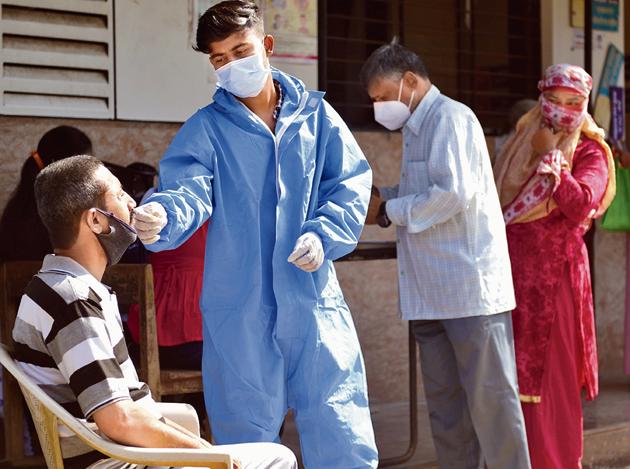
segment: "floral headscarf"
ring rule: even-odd
[[[504,146],[501,157],[494,168],[496,182],[502,208],[506,209],[514,200],[526,191],[532,191],[539,187],[544,187],[544,181],[536,182],[538,177],[536,170],[543,155],[536,154],[531,145],[532,137],[540,128],[544,121],[540,102],[519,120],[516,131]],[[583,135],[598,142],[605,150],[608,162],[609,174],[608,187],[595,216],[601,216],[614,197],[615,191],[615,169],[611,151],[604,139],[604,132],[587,113],[580,125],[561,139],[558,145],[570,167],[572,167],[574,151]],[[547,68],[543,77],[538,83],[538,87],[541,92],[554,88],[568,88],[588,98],[592,87],[592,77],[580,67],[567,64],[557,64]],[[545,217],[557,207],[550,190],[546,199],[510,223],[524,223]]]
[[[568,88],[573,90],[585,97],[588,98],[592,89],[592,78],[585,70],[577,66],[569,64],[558,64],[547,67],[543,77],[538,83],[538,88],[541,92],[553,88]]]

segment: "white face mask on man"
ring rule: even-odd
[[[247,98],[257,96],[262,90],[270,72],[270,68],[264,65],[264,58],[258,49],[255,54],[244,58],[232,61],[216,70],[219,85],[235,96],[242,98]]]
[[[409,105],[405,105],[401,100],[403,85],[403,79],[401,79],[400,84],[398,98],[396,101],[383,101],[374,103],[374,108],[375,120],[386,128],[391,131],[397,130],[404,126],[411,115],[411,108],[415,94],[415,89],[412,92]]]

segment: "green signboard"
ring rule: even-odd
[[[592,0],[592,26],[594,30],[613,31],[619,31],[619,0]]]

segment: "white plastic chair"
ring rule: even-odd
[[[215,469],[233,469],[233,460],[231,455],[209,449],[142,448],[121,445],[105,439],[95,432],[87,425],[74,417],[48,395],[22,371],[8,352],[5,346],[0,343],[0,363],[18,382],[32,415],[35,426],[46,462],[49,469],[64,469],[58,429],[58,424],[62,423],[78,436],[85,444],[109,457],[130,463],[151,466],[170,466],[179,467],[183,466],[204,467]]]

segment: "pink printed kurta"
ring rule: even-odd
[[[174,346],[203,340],[202,333],[202,318],[199,304],[202,286],[206,243],[209,222],[205,222],[185,243],[175,249],[150,254],[150,260],[153,270],[155,297],[156,325],[159,346]],[[137,304],[131,306],[128,316],[128,325],[133,341],[139,344],[139,308]]]
[[[551,446],[530,445],[534,469],[553,467],[554,453],[566,462],[572,459],[580,460],[582,439],[580,389],[585,386],[588,399],[593,399],[598,392],[597,361],[592,294],[587,250],[582,237],[590,225],[589,220],[605,192],[608,180],[608,168],[605,152],[597,142],[583,138],[575,149],[572,172],[563,170],[561,182],[553,196],[558,207],[546,217],[532,222],[508,225],[507,230],[517,305],[513,315],[515,344],[520,394],[524,403],[524,411],[529,439],[540,442],[545,439],[541,432],[555,435],[556,440],[571,440],[564,449]],[[567,402],[566,406],[553,406],[557,399]],[[567,367],[575,368],[573,373],[565,373]]]
[[[608,170],[604,151],[595,141],[584,139],[578,144],[574,154],[572,172],[563,171],[561,183],[553,196],[559,207],[546,217],[532,222],[508,225],[507,231],[517,303],[517,307],[513,314],[520,393],[524,396],[541,397],[541,384],[545,366],[545,356],[555,316],[556,306],[555,296],[561,276],[568,272],[572,291],[574,315],[579,324],[578,332],[580,339],[584,365],[583,375],[588,397],[592,399],[597,393],[597,362],[595,340],[592,295],[587,251],[582,237],[588,228],[589,215],[598,205],[605,191],[608,179]]]

